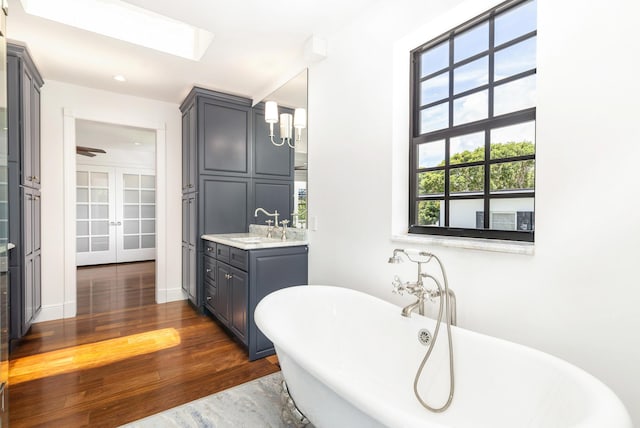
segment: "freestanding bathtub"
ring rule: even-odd
[[[401,316],[399,307],[372,296],[346,288],[325,286],[300,286],[279,290],[265,297],[256,308],[255,319],[258,326],[274,344],[289,391],[299,410],[318,428],[358,427],[470,427],[513,428],[532,427],[631,428],[631,420],[624,406],[610,389],[588,373],[560,359],[527,347],[452,326],[455,376],[455,394],[451,406],[444,413],[432,413],[420,406],[413,393],[413,379],[427,347],[418,341],[418,331],[426,327],[432,334],[436,321],[413,313],[410,319]],[[443,324],[433,351],[419,383],[419,391],[430,405],[439,406],[447,400],[449,383],[446,331]]]

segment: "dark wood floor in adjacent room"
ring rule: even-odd
[[[54,427],[115,427],[280,370],[275,359],[271,358],[249,362],[245,350],[235,342],[211,319],[198,313],[185,301],[157,305],[153,303],[155,291],[154,262],[146,262],[78,269],[78,314],[76,318],[35,324],[11,354],[9,401],[10,426],[15,427],[49,426]]]

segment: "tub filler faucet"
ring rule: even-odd
[[[402,294],[406,291],[417,297],[417,301],[403,308],[401,312],[402,316],[409,317],[416,308],[420,315],[424,315],[424,302],[427,297],[431,300],[438,298],[439,308],[434,331],[431,339],[428,343],[428,348],[416,373],[414,380],[414,394],[422,406],[428,410],[437,413],[445,411],[451,404],[454,394],[453,342],[452,341],[451,326],[456,324],[456,305],[455,294],[449,289],[446,272],[440,259],[434,254],[424,251],[394,249],[392,256],[387,263],[397,264],[402,262],[401,255],[418,265],[417,280],[413,282],[403,282],[396,276],[392,284],[394,293]],[[418,381],[429,358],[438,337],[441,321],[445,322],[447,333],[449,364],[449,375],[450,381],[448,398],[444,405],[438,407],[434,407],[428,404],[421,395],[418,389]],[[443,281],[443,286],[437,278],[423,271],[423,265],[429,263],[432,259],[436,261],[440,269]],[[425,278],[431,280],[437,288],[433,289],[426,288],[423,279]],[[422,329],[418,334],[422,344],[421,336]]]
[[[401,312],[402,316],[410,317],[411,313],[417,309],[420,315],[425,315],[425,298],[433,301],[439,297],[446,297],[450,303],[450,307],[446,309],[449,314],[449,321],[451,325],[457,325],[456,302],[456,297],[454,292],[450,289],[446,283],[446,273],[445,276],[445,287],[442,287],[437,279],[423,270],[423,266],[435,258],[439,262],[443,273],[444,271],[443,267],[435,255],[424,251],[413,251],[401,249],[394,249],[392,257],[389,258],[388,263],[393,264],[398,264],[403,262],[401,255],[418,265],[417,280],[414,282],[402,282],[398,276],[395,276],[392,283],[393,287],[393,293],[402,295],[406,292],[418,298],[415,302],[404,307]],[[436,289],[430,289],[425,286],[424,281],[424,277],[434,281],[437,287]]]

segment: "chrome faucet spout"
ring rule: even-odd
[[[412,312],[417,308],[419,311],[419,315],[424,315],[424,299],[420,298],[417,301],[407,306],[402,309],[401,315],[405,317],[410,317]]]
[[[274,216],[274,214],[268,212],[263,208],[259,207],[255,209],[254,216],[255,217],[257,217],[259,212],[263,212],[265,215],[270,216]]]
[[[270,217],[274,217],[275,219],[275,225],[274,229],[276,230],[280,229],[278,228],[279,220],[278,222],[279,214],[277,210],[276,211],[275,209],[273,213],[270,213],[263,208],[262,207],[258,207],[254,212],[254,217],[257,217],[259,212],[261,212]]]

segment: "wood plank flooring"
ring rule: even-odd
[[[170,408],[277,371],[277,359],[271,358],[249,362],[244,348],[231,339],[225,331],[208,317],[198,314],[186,301],[156,305],[141,297],[148,291],[132,291],[134,279],[125,280],[126,275],[142,278],[133,265],[121,270],[111,287],[130,284],[129,298],[125,299],[105,286],[97,290],[113,302],[109,305],[96,296],[84,301],[93,309],[83,308],[84,314],[72,319],[37,323],[11,354],[9,401],[10,426],[15,427],[49,426],[54,427],[114,427]],[[102,272],[97,272],[103,281],[109,277]],[[148,265],[139,266],[140,270],[150,270]],[[99,308],[108,310],[97,313]]]

